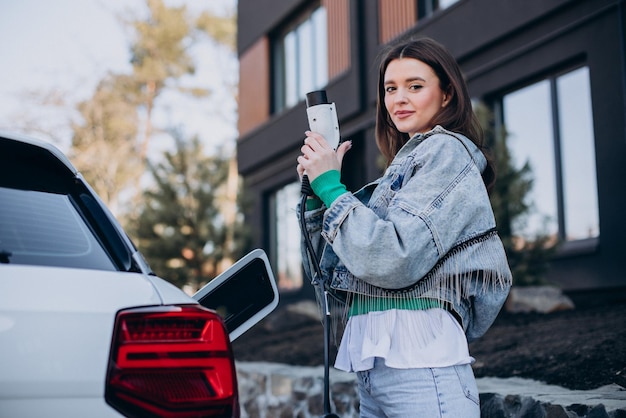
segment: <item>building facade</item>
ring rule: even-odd
[[[246,217],[253,230],[254,245],[268,251],[284,296],[310,294],[310,284],[303,283],[295,208],[301,192],[295,168],[307,123],[304,95],[312,90],[326,89],[329,100],[336,103],[342,138],[353,140],[353,147],[344,160],[342,176],[349,189],[353,191],[382,173],[374,137],[378,56],[384,44],[409,37],[430,36],[446,46],[457,59],[466,77],[471,96],[492,110],[495,128],[505,128],[507,145],[517,165],[529,164],[533,177],[533,187],[527,198],[533,209],[527,218],[511,227],[521,239],[545,233],[560,241],[558,253],[552,258],[546,279],[571,293],[626,288],[626,274],[622,265],[626,255],[626,101],[626,2],[622,0],[238,0],[238,52],[240,63],[238,166],[252,203]]]

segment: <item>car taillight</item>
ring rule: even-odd
[[[155,417],[239,417],[239,411],[236,373],[229,337],[221,317],[213,311],[194,305],[137,308],[118,311],[115,325],[107,375],[105,395],[107,403],[126,416]]]

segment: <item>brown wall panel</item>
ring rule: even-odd
[[[391,40],[401,33],[410,28],[416,23],[417,13],[417,2],[414,0],[380,0],[379,5],[380,44],[385,43]]]
[[[350,29],[349,0],[323,0],[322,5],[327,9],[328,35],[328,71],[329,69],[328,79],[330,80],[347,70],[350,66]]]
[[[270,88],[269,43],[266,37],[262,37],[240,56],[239,70],[240,74],[239,85],[239,116],[238,125],[239,135],[242,136],[264,122],[269,118],[270,110]]]

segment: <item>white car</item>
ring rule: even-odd
[[[0,132],[0,417],[12,418],[27,417],[239,417],[236,373],[230,342],[272,310],[278,301],[275,282],[264,252],[256,249],[193,297],[153,274],[141,255],[105,206],[64,155],[51,144]]]

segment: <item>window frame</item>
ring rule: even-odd
[[[463,0],[444,0],[444,2],[449,2],[449,4],[442,6],[441,4],[442,0],[416,0],[417,20],[419,21],[422,19],[427,19],[431,17],[438,12],[449,8]]]
[[[298,190],[298,197],[294,203],[299,203],[300,193],[301,186],[299,182],[289,182],[281,184],[267,193],[266,201],[267,203],[267,225],[269,249],[268,253],[270,261],[274,268],[278,290],[281,295],[297,295],[306,290],[307,284],[300,254],[300,247],[301,233],[297,218],[296,210],[297,206],[292,207],[293,212],[287,214],[291,220],[291,224],[295,227],[296,231],[287,231],[293,232],[296,245],[294,249],[299,257],[297,269],[299,276],[300,281],[299,286],[289,287],[285,287],[281,280],[281,270],[282,264],[279,259],[280,253],[278,240],[282,237],[278,230],[280,214],[277,213],[277,194],[288,188],[293,188]]]
[[[327,33],[328,22],[326,11],[321,2],[317,1],[303,9],[295,19],[290,19],[288,24],[274,32],[270,37],[271,61],[271,85],[270,114],[276,114],[292,107],[304,99],[307,92],[323,88],[328,82],[328,54]],[[306,83],[311,85],[302,92],[296,91],[291,94],[287,86],[288,66],[293,66],[296,90],[302,89],[302,72],[299,65],[302,60],[301,49],[298,44],[301,40],[300,36],[307,27],[311,32],[310,37],[315,40],[315,44],[310,48],[312,55],[309,60],[316,63],[313,70],[313,79]],[[286,60],[286,39],[289,44],[293,39],[293,50],[295,54],[295,60]],[[324,12],[324,26],[320,28],[313,23],[318,17],[317,12]],[[321,29],[322,34],[317,34],[316,29]],[[325,61],[319,65],[321,60]]]
[[[549,99],[552,142],[554,157],[554,171],[556,210],[556,219],[558,247],[556,258],[573,256],[595,252],[599,246],[601,231],[600,225],[601,221],[599,212],[600,198],[597,181],[597,163],[594,152],[593,162],[596,179],[596,203],[598,207],[598,236],[568,240],[566,236],[567,232],[566,221],[566,206],[564,185],[562,137],[560,115],[561,106],[559,105],[558,88],[558,81],[561,77],[587,67],[589,87],[589,101],[592,101],[591,95],[593,94],[591,84],[590,67],[588,63],[582,62],[566,66],[547,72],[518,84],[495,95],[491,101],[495,117],[494,121],[496,132],[504,132],[503,128],[506,124],[504,112],[504,98],[508,95],[543,82],[549,82]],[[590,117],[591,129],[594,134],[592,139],[594,150],[596,144],[593,108],[590,103]]]

